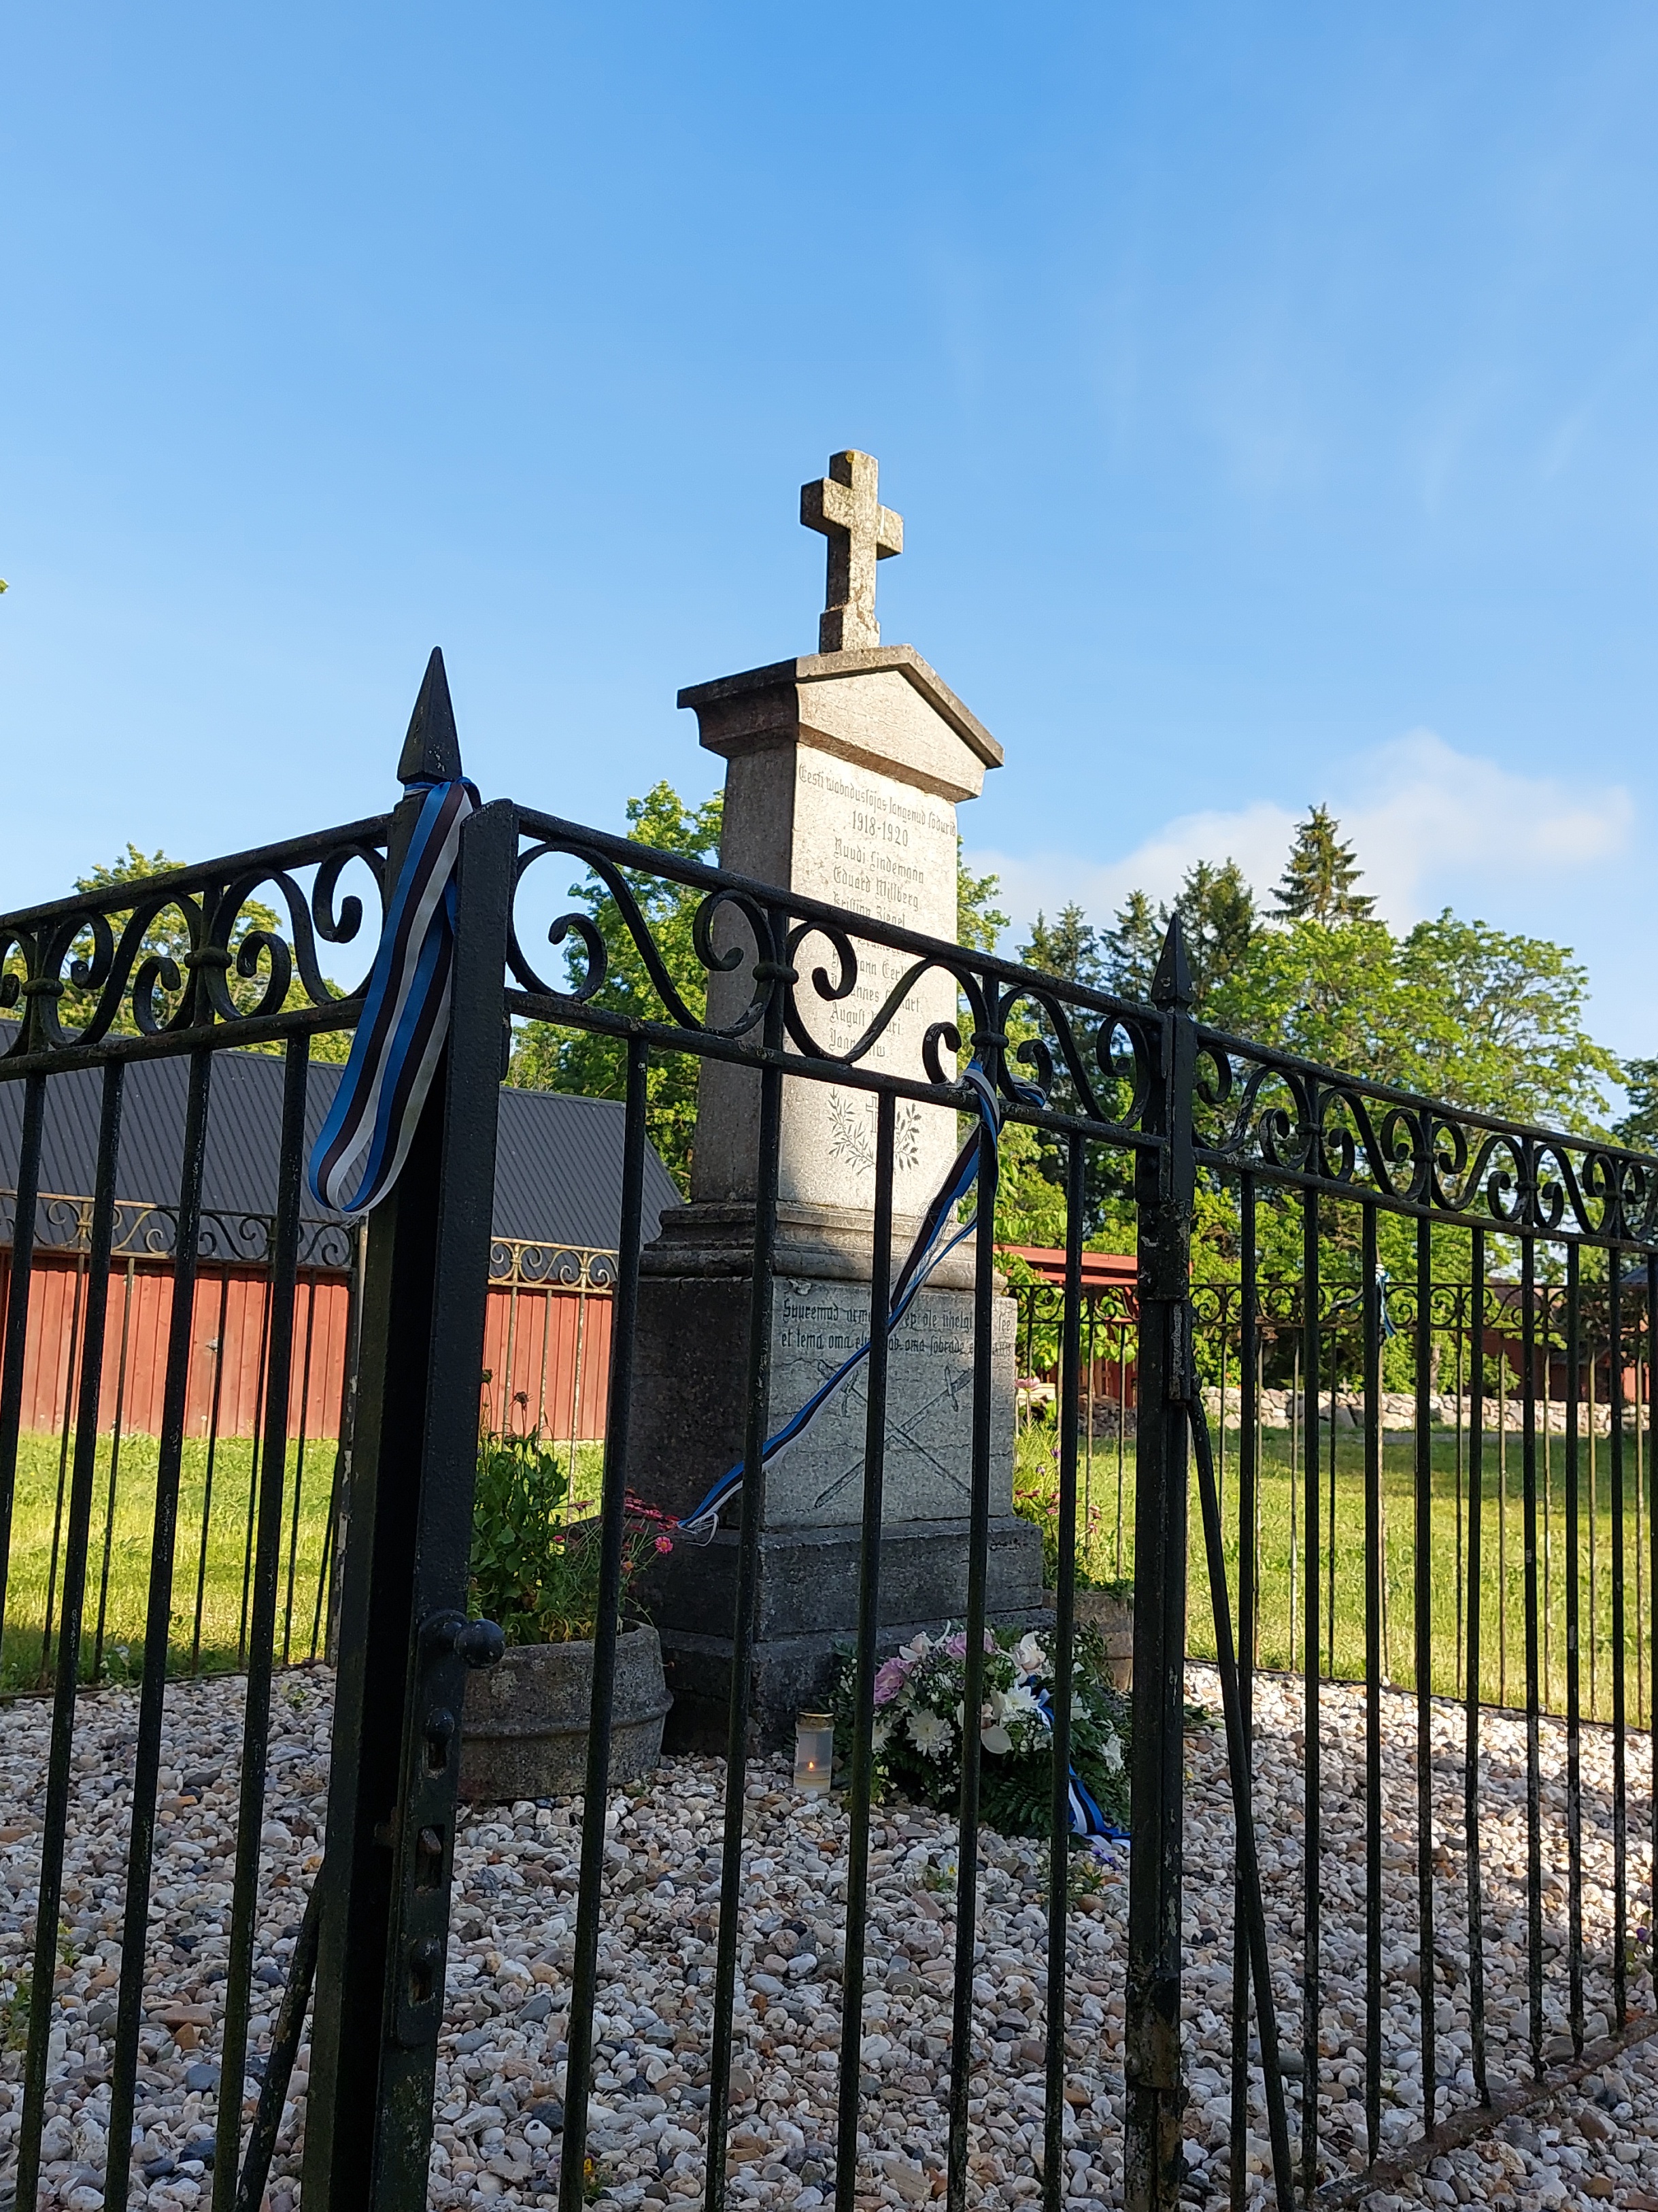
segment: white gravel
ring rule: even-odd
[[[461,1833],[430,2203],[540,2201],[556,2172],[580,1813],[562,1802],[479,1810]],[[596,2185],[613,2203],[686,2203],[700,2195],[720,1830],[718,1761],[677,1760],[608,1813],[609,1905],[601,1945],[599,2069],[591,2121]],[[732,2197],[738,2204],[813,2207],[830,2191],[847,1820],[836,1804],[798,1797],[780,1762],[751,1775],[733,2084]],[[212,2130],[242,1684],[221,1679],[171,1689],[138,2117],[143,2133],[134,2203],[193,2206],[206,2186],[194,2149]],[[870,2204],[919,2205],[943,2191],[954,1831],[938,1815],[894,1807],[878,1813],[869,1934],[860,2197]],[[95,2212],[102,2157],[135,1696],[113,1690],[85,1699],[80,1717],[43,2205]],[[970,2196],[987,2208],[1035,2197],[1041,2125],[1045,1851],[988,1836],[984,1844]],[[1542,2111],[1370,2201],[1658,2206],[1658,2042]],[[1186,1945],[1190,2201],[1224,2197],[1230,2123],[1231,1808],[1218,1730],[1190,1738]],[[1325,1689],[1321,2136],[1330,2178],[1352,2169],[1363,2130],[1363,1697]],[[1080,2209],[1121,2199],[1126,1870],[1116,1869],[1078,1908],[1072,1944],[1066,2127],[1067,2197]],[[255,2052],[267,2047],[280,1980],[319,1854],[330,1706],[329,1676],[311,1669],[278,1682],[264,1851]],[[1414,1842],[1414,1706],[1389,1692],[1385,1714],[1385,2142],[1408,2140],[1420,2113]],[[1487,1715],[1482,1792],[1492,2087],[1524,2078],[1524,1723]],[[1300,2045],[1301,1685],[1274,1677],[1256,1686],[1263,1871],[1284,2029]],[[1436,1705],[1433,1741],[1441,2066],[1449,2103],[1468,2103],[1461,1711]],[[18,1809],[0,1847],[0,2007],[27,1966],[38,1834],[49,1711],[21,1700],[0,1711],[0,1806]],[[1587,2004],[1610,2013],[1611,1734],[1585,1729]],[[1563,1730],[1544,1724],[1546,1926],[1564,1930]],[[1631,1928],[1646,1920],[1648,1742],[1630,1739]],[[301,2050],[270,2191],[270,2212],[295,2206],[309,2053]],[[15,2159],[21,2057],[0,2056],[0,2202]],[[1550,1960],[1548,2032],[1564,2030],[1564,1960]],[[1248,2143],[1253,2194],[1266,2192],[1263,2112]],[[1213,1670],[1192,1668],[1189,1694],[1216,1706]],[[1645,1972],[1630,1984],[1633,2008],[1651,2003]]]

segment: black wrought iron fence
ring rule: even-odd
[[[1317,1449],[1312,1453],[1302,1369],[1308,1336],[1300,1282],[1273,1279],[1257,1289],[1254,1382],[1241,1376],[1244,1299],[1236,1280],[1194,1284],[1193,1310],[1202,1400],[1212,1423],[1229,1564],[1239,1555],[1237,1473],[1247,1407],[1253,1422],[1255,1665],[1281,1669],[1301,1666],[1302,1492],[1309,1480],[1321,1486],[1326,1516],[1323,1671],[1333,1679],[1362,1680],[1365,1401],[1357,1285],[1326,1284],[1321,1298],[1320,1378],[1310,1395]],[[1524,1705],[1524,1334],[1517,1281],[1492,1279],[1478,1316],[1473,1284],[1435,1279],[1431,1293],[1430,1431],[1433,1513],[1445,1575],[1436,1585],[1432,1680],[1436,1692],[1461,1696],[1466,1686],[1471,1472],[1477,1456],[1483,1472],[1482,1702]],[[1533,1316],[1542,1709],[1565,1711],[1569,1363],[1576,1367],[1580,1662],[1585,1717],[1610,1718],[1612,1675],[1612,1346],[1608,1286],[1604,1278],[1579,1287],[1575,1349],[1570,1291],[1564,1280],[1535,1286]],[[1095,1583],[1133,1576],[1133,1294],[1111,1287],[1084,1293],[1084,1471],[1078,1569]],[[1382,1681],[1412,1687],[1414,1661],[1409,1639],[1409,1516],[1417,1468],[1417,1286],[1383,1282],[1384,1370],[1378,1407]],[[1620,1290],[1622,1553],[1635,1723],[1649,1721],[1646,1656],[1652,1618],[1646,1502],[1653,1431],[1645,1268]],[[1052,1454],[1056,1349],[1064,1295],[1053,1283],[1016,1284],[1025,1388],[1023,1458],[1035,1468]],[[1192,1652],[1213,1650],[1194,1619]],[[1470,1425],[1477,1413],[1485,1426],[1477,1455]]]
[[[172,1908],[153,1887],[159,1825],[197,1818],[190,1790],[161,1801],[191,1322],[203,1272],[202,1162],[225,1048],[249,1041],[285,1055],[234,1817],[203,2025],[222,2085],[215,2105],[214,2212],[258,2197],[282,2127],[301,2127],[305,2206],[407,2212],[428,2201],[438,2069],[458,2063],[445,1984],[467,1671],[493,1638],[465,1617],[505,1019],[533,1018],[616,1041],[627,1097],[622,1223],[601,1504],[604,1584],[595,1639],[584,1817],[558,1891],[575,1924],[549,1950],[550,2010],[519,2032],[562,2090],[558,2151],[511,2184],[557,2191],[562,2212],[639,2181],[647,2118],[592,2109],[596,2060],[623,2100],[640,2074],[612,2007],[608,1924],[653,1944],[675,2065],[655,2070],[710,2212],[806,2069],[779,2018],[834,2027],[834,2114],[819,2147],[839,2212],[870,2186],[938,2187],[950,2212],[982,2191],[1038,2191],[1049,2211],[1118,2194],[1131,2208],[1172,2207],[1194,2171],[1242,2204],[1266,2177],[1280,2205],[1359,2184],[1452,2116],[1523,2094],[1593,2045],[1654,2014],[1632,1916],[1646,1911],[1652,1808],[1631,1760],[1629,1368],[1652,1305],[1658,1188],[1654,1163],[1398,1093],[1216,1034],[1193,1020],[1178,931],[1170,931],[1152,1004],[1124,1002],[793,893],[699,866],[501,801],[466,825],[457,896],[452,1026],[401,1180],[372,1218],[361,1287],[358,1408],[347,1488],[325,1853],[301,1912],[301,1885],[261,1851],[301,1326],[300,1181],[310,1035],[357,1014],[325,984],[315,941],[367,944],[354,862],[367,885],[396,871],[417,800],[396,815],[9,918],[0,995],[23,1011],[0,1073],[22,1096],[15,1230],[0,1395],[0,1481],[16,1494],[47,1094],[70,1071],[97,1072],[100,1126],[57,1583],[54,1687],[38,1827],[27,1844],[30,1954],[15,2188],[21,2203],[66,2179],[46,2133],[91,2099],[104,2148],[98,2186],[121,2204],[134,2187],[133,2123],[140,2088],[167,2089],[144,2033],[167,1984],[161,1941]],[[789,1662],[815,1690],[845,1622],[851,1705],[844,1800],[816,1831],[813,1911],[840,1916],[839,1957],[811,1960],[813,2011],[754,1947],[780,1919],[753,1842],[762,1799],[786,1805],[772,1669],[785,1495],[767,1446],[802,1388],[779,1328],[843,1330],[836,1298],[788,1290],[810,1223],[779,1180],[794,1102],[828,1087],[869,1116],[867,1215],[840,1223],[822,1281],[856,1282],[864,1319],[895,1298],[912,1224],[896,1202],[918,1115],[970,1116],[971,1252],[938,1273],[963,1324],[917,1355],[950,1389],[961,1502],[936,1516],[922,1581],[903,1453],[918,1449],[907,1339],[877,1325],[845,1418],[853,1451],[816,1503],[818,1557],[844,1564],[796,1588],[814,1603]],[[994,1225],[996,1120],[1045,1132],[1068,1196],[1058,1313],[1052,1603],[1032,1607],[1052,1656],[1046,1837],[1022,1858],[981,1820],[982,1726],[962,1727],[959,1795],[945,1845],[894,1857],[908,1818],[880,1807],[877,1676],[899,1632],[962,1625],[963,1721],[986,1709],[987,1630],[1011,1540],[998,1504],[1012,1444]],[[187,1067],[142,1672],[112,1788],[125,1794],[112,2018],[58,1993],[66,1849],[88,1775],[80,1651],[89,1631],[123,1103],[129,1072],[155,1054]],[[1084,1290],[1090,1157],[1114,1154],[1137,1217],[1132,1420],[1120,1399],[1105,1480],[1125,1494],[1135,1636],[1127,1911],[1112,1869],[1080,1874],[1073,1833],[1078,1538],[1090,1481],[1100,1480]],[[714,1474],[741,1468],[706,1550],[680,1545],[666,1603],[681,1614],[682,1719],[726,1702],[714,1761],[667,1786],[718,1791],[712,1857],[663,1868],[664,1911],[686,1881],[698,1916],[647,1925],[647,1898],[606,1848],[628,1486],[688,1518],[699,1451]],[[748,1184],[647,1251],[641,1233],[649,1073],[660,1055],[732,1072]],[[1447,1550],[1440,1462],[1441,1283],[1518,1332],[1520,1359],[1494,1374],[1488,1345],[1453,1394],[1465,1404]],[[1269,1390],[1296,1441],[1291,1676],[1258,1672],[1271,1640]],[[647,980],[625,1012],[608,1001],[606,937],[589,912],[526,940],[535,872],[592,872]],[[1524,1684],[1517,1723],[1484,1708],[1491,1540],[1521,1553],[1507,1664]],[[634,886],[671,882],[700,898],[695,941],[717,1012],[680,988]],[[1237,1279],[1220,1317],[1190,1279],[1194,1196],[1207,1178],[1233,1207]],[[1605,1457],[1599,1727],[1585,1717],[1586,1490],[1590,1437]],[[665,1358],[659,1291],[694,1227],[705,1267],[698,1358]],[[459,773],[446,697],[428,681],[401,773],[440,781]],[[1260,1280],[1264,1205],[1298,1216],[1301,1267],[1286,1310]],[[1011,1929],[1041,1931],[1041,1969],[1008,2021]],[[639,1442],[677,1394],[691,1407],[673,1449],[647,1462]],[[1406,1362],[1414,1420],[1390,1447],[1383,1387]],[[1351,1468],[1320,1424],[1332,1389],[1356,1417]],[[179,968],[141,951],[159,915],[192,948]],[[1542,1532],[1558,1540],[1559,1629],[1546,1631]],[[255,1972],[288,1978],[275,2021],[251,2012]],[[285,930],[237,933],[254,894],[278,905]],[[1555,1524],[1545,1403],[1564,1403]],[[1545,1717],[1545,1652],[1564,1670],[1564,1723]],[[70,976],[96,1010],[78,1030],[59,1018]],[[310,2003],[307,2095],[287,2098]],[[1545,1397],[1546,1343],[1562,1348],[1561,1388]],[[1589,1419],[1589,1376],[1611,1409],[1604,1438]],[[1455,1617],[1447,1680],[1435,1607]],[[931,1932],[911,1948],[894,1941],[896,1915]]]

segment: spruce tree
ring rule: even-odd
[[[1229,858],[1218,867],[1199,860],[1187,872],[1172,909],[1181,921],[1194,991],[1194,1005],[1200,1010],[1206,999],[1236,970],[1246,955],[1256,924],[1253,894],[1236,861]]]
[[[1286,866],[1276,893],[1275,916],[1285,920],[1309,920],[1325,925],[1371,918],[1374,899],[1354,890],[1363,872],[1357,863],[1352,845],[1341,842],[1339,823],[1324,805],[1317,805],[1297,827]]]
[[[1051,926],[1039,909],[1028,942],[1018,950],[1019,963],[1091,988],[1106,988],[1098,935],[1077,902],[1070,902],[1062,908]]]

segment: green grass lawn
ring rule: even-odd
[[[185,1443],[182,1459],[169,1632],[169,1669],[174,1673],[231,1671],[246,1663],[250,1492],[254,1448],[250,1439],[222,1439],[213,1453],[210,1501],[208,1445],[201,1438]],[[112,1523],[109,1513],[110,1438],[100,1437],[93,1503],[81,1673],[83,1680],[134,1679],[142,1667],[152,1551],[158,1449],[155,1437],[130,1434],[121,1443]],[[0,1689],[35,1688],[54,1663],[67,1529],[69,1467],[62,1463],[62,1440],[57,1436],[33,1435],[20,1443],[0,1667]],[[318,1616],[337,1447],[330,1438],[309,1440],[303,1457],[290,1445],[285,1477],[274,1657],[300,1661],[321,1650],[327,1623]],[[576,1448],[569,1510],[573,1517],[597,1510],[603,1474],[603,1445],[581,1443]],[[98,1623],[107,1535],[108,1567],[100,1648]],[[293,1507],[295,1479],[300,1485],[297,1522]]]
[[[1480,1586],[1481,1696],[1487,1702],[1523,1705],[1527,1684],[1521,1439],[1486,1432]],[[1258,1664],[1299,1669],[1303,1650],[1305,1469],[1291,1466],[1289,1433],[1268,1429],[1262,1434],[1258,1524]],[[1333,1668],[1330,1652],[1330,1431],[1321,1431],[1321,1668],[1342,1678],[1362,1679],[1364,1668],[1363,1445],[1358,1431],[1336,1431]],[[1432,1443],[1430,1580],[1433,1688],[1443,1693],[1464,1693],[1467,1589],[1467,1437],[1459,1442],[1453,1430],[1435,1430]],[[1585,1716],[1611,1718],[1613,1696],[1612,1484],[1609,1441],[1596,1441],[1592,1548],[1588,1439],[1580,1450],[1580,1578],[1582,1698]],[[1382,1505],[1386,1539],[1384,1678],[1400,1686],[1415,1686],[1415,1437],[1406,1431],[1384,1435]],[[1564,1438],[1537,1444],[1540,1687],[1545,1705],[1564,1711],[1565,1698],[1565,1541]],[[1134,1443],[1096,1437],[1078,1478],[1089,1516],[1078,1556],[1096,1582],[1133,1575]],[[1625,1486],[1625,1677],[1628,1716],[1643,1721],[1649,1714],[1650,1606],[1648,1514],[1637,1482],[1633,1438],[1626,1438]],[[1212,1656],[1217,1647],[1194,1472],[1191,1486],[1187,1646],[1193,1656]],[[1238,1431],[1227,1431],[1221,1474],[1227,1578],[1236,1625],[1238,1566]],[[1021,1432],[1017,1459],[1020,1487],[1047,1486],[1055,1479],[1053,1430],[1037,1424]]]
[[[210,1499],[206,1441],[186,1442],[181,1468],[169,1638],[169,1667],[174,1673],[224,1671],[245,1662],[244,1599],[253,1444],[228,1438],[213,1452]],[[82,1680],[93,1680],[106,1541],[108,1565],[98,1679],[129,1680],[142,1665],[152,1552],[158,1449],[155,1438],[131,1434],[122,1439],[112,1521],[110,1515],[110,1438],[100,1438],[92,1509],[82,1667]],[[61,1606],[70,1469],[64,1469],[59,1520],[61,1439],[36,1434],[21,1441],[12,1527],[0,1687],[32,1687],[40,1681],[50,1580],[53,1649]],[[303,1659],[313,1649],[335,1458],[331,1439],[312,1439],[303,1458],[290,1446],[285,1486],[275,1655]],[[300,1482],[297,1525],[294,1512],[294,1484]]]

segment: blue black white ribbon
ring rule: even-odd
[[[1126,1840],[1129,1832],[1111,1823],[1072,1765],[1068,1770],[1068,1825],[1070,1832],[1081,1837]],[[1050,1689],[1045,1686],[1035,1694],[1035,1703],[1051,1733],[1054,1726]]]
[[[928,1279],[976,1226],[976,1213],[957,1226],[950,1218],[957,1206],[965,1201],[977,1182],[982,1154],[981,1134],[976,1131],[963,1145],[928,1210],[891,1290],[885,1327],[890,1337]],[[764,1443],[762,1467],[803,1434],[820,1409],[867,1359],[872,1342],[867,1339],[843,1361],[788,1421]],[[705,1533],[711,1539],[720,1511],[740,1494],[744,1468],[740,1462],[709,1489],[703,1499],[679,1524],[683,1534]],[[1002,1118],[999,1101],[976,1058],[963,1071],[963,1081],[975,1092],[981,1124],[994,1142],[999,1137]],[[1015,1081],[1015,1089],[1028,1103],[1045,1103],[1038,1087]]]
[[[363,1215],[389,1192],[403,1167],[447,1035],[453,957],[456,883],[462,823],[480,803],[474,786],[459,778],[443,781],[414,781],[405,788],[424,793],[412,836],[387,902],[384,926],[344,1074],[311,1154],[308,1183],[319,1202],[349,1217]]]

